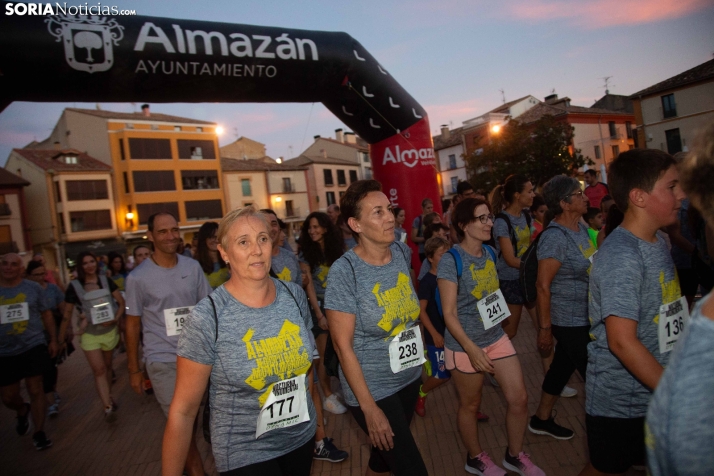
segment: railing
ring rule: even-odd
[[[301,216],[300,211],[300,207],[292,207],[290,208],[286,207],[285,214],[286,218],[300,217]]]
[[[0,203],[0,216],[6,216],[11,215],[11,210],[9,204],[5,203]]]
[[[291,183],[289,184],[283,183],[282,190],[283,193],[295,193],[296,189],[295,188],[295,184]]]

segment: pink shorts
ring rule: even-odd
[[[446,369],[450,371],[457,370],[463,373],[478,373],[471,364],[470,360],[466,352],[455,352],[445,347],[445,363]],[[516,351],[507,335],[504,334],[498,341],[482,349],[491,360],[497,360],[516,355]]]

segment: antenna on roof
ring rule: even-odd
[[[234,127],[234,135],[237,139],[239,136],[239,135],[237,127]]]
[[[551,94],[555,94],[556,93],[556,89],[554,88],[551,89]]]
[[[504,89],[499,89],[500,93],[501,91],[502,99],[502,103],[505,104],[506,102],[505,92]]]
[[[605,95],[609,94],[610,79],[614,77],[612,76],[608,76],[600,78],[604,81]]]

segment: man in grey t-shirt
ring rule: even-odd
[[[126,310],[127,320],[126,331],[128,368],[132,387],[137,393],[142,394],[142,373],[138,355],[139,333],[143,326],[143,345],[147,371],[152,382],[154,393],[166,416],[173,398],[176,375],[176,348],[185,320],[193,307],[212,291],[198,262],[178,254],[179,232],[177,220],[170,213],[158,213],[149,217],[147,236],[154,246],[154,253],[128,276],[126,283]],[[202,461],[192,437],[185,469],[190,476],[203,475]]]

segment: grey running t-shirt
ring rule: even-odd
[[[196,305],[202,299],[213,292],[200,266],[196,260],[177,254],[178,264],[172,268],[159,267],[151,258],[146,259],[129,274],[126,283],[126,314],[140,316],[143,329],[143,351],[146,362],[176,362],[176,347],[180,336],[168,336],[164,310]]]
[[[496,218],[492,231],[496,247],[498,259],[497,268],[499,279],[504,280],[515,280],[519,279],[519,269],[510,267],[506,262],[502,255],[499,241],[499,237],[506,237],[510,245],[512,244],[511,235],[509,232],[508,225],[504,218]],[[531,242],[531,231],[529,227],[524,212],[520,216],[516,217],[504,211],[503,213],[508,216],[513,227],[516,239],[515,257],[520,257],[524,254]]]
[[[322,263],[314,269],[311,270],[311,274],[313,286],[317,297],[321,300],[324,300],[324,296],[327,285],[327,278],[330,268],[327,264]],[[303,257],[302,253],[300,253],[299,258],[299,262],[307,264],[309,267],[309,263]]]
[[[712,293],[697,304],[688,325],[672,353],[669,363],[654,393],[647,413],[646,430],[646,442],[649,472],[653,476],[690,475],[708,475],[714,471],[714,410],[712,403],[714,392],[714,321],[701,314],[702,303],[714,296]]]
[[[275,383],[305,373],[305,389],[308,385],[307,373],[311,365],[313,350],[309,335],[312,324],[304,291],[293,283],[283,283],[271,278],[276,289],[276,299],[270,304],[261,308],[251,308],[239,302],[222,285],[210,295],[215,304],[216,314],[209,298],[203,299],[193,310],[179,339],[177,355],[201,364],[212,366],[210,385],[211,429],[212,445],[217,471],[223,472],[275,458],[290,452],[313,438],[316,430],[315,408],[308,393],[307,399],[310,421],[269,431],[256,439],[256,430],[259,413]],[[218,322],[218,337],[216,342],[216,318]]]
[[[43,333],[44,325],[42,320],[41,313],[49,309],[45,300],[44,291],[38,283],[24,279],[17,286],[10,288],[0,287],[0,306],[9,306],[7,310],[14,311],[22,308],[21,303],[27,303],[27,307],[29,319],[0,325],[0,356],[2,357],[18,355],[39,345],[47,344]]]
[[[562,264],[551,282],[550,317],[553,325],[568,327],[589,326],[588,311],[588,293],[589,275],[591,263],[589,259],[596,251],[589,238],[587,227],[578,223],[579,231],[575,232],[553,221],[539,239],[537,251],[538,260],[553,258]]]
[[[650,390],[637,380],[610,351],[605,328],[605,319],[610,315],[637,321],[637,337],[658,362],[665,366],[671,353],[659,354],[658,327],[660,306],[679,299],[681,295],[679,281],[665,241],[658,237],[656,243],[646,242],[622,227],[618,227],[608,236],[595,256],[590,276],[589,314],[591,323],[591,337],[593,341],[588,344],[588,360],[586,386],[586,411],[589,415],[617,418],[637,418],[645,416],[651,396]]]
[[[455,261],[451,253],[445,253],[439,263],[437,273],[438,279],[444,279],[458,284],[457,307],[457,316],[464,331],[470,340],[480,348],[488,346],[494,343],[505,334],[500,324],[486,330],[477,307],[477,301],[499,289],[499,281],[496,266],[490,253],[483,247],[481,257],[474,256],[466,252],[458,243],[451,248],[459,252],[463,265],[462,277],[457,279],[457,270]],[[445,347],[453,351],[464,352],[463,348],[451,334],[447,328],[445,334]]]
[[[297,283],[300,287],[302,283],[301,271],[298,260],[294,253],[285,249],[280,246],[278,255],[271,257],[271,267],[276,276],[283,281]]]
[[[325,308],[356,315],[353,347],[369,390],[375,401],[391,396],[421,376],[421,366],[413,367],[394,374],[390,368],[389,345],[394,337],[404,330],[415,326],[420,313],[419,302],[410,277],[411,249],[400,241],[390,244],[392,258],[390,262],[380,267],[366,263],[351,250],[335,261],[330,269],[325,297]],[[346,403],[351,406],[359,405],[340,367],[339,374]]]

